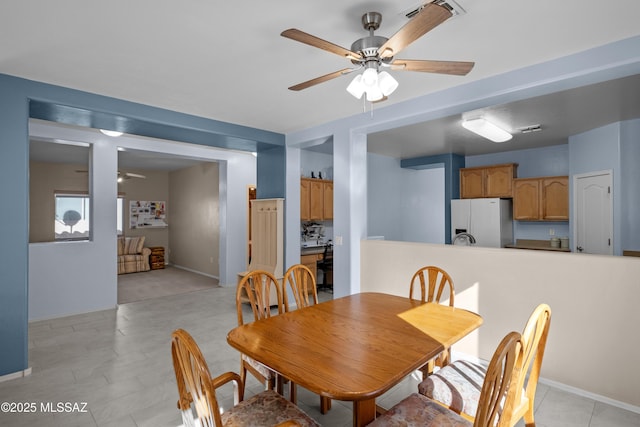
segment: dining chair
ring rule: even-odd
[[[535,426],[534,415],[534,400],[549,329],[551,317],[551,308],[546,304],[540,304],[532,312],[522,334],[522,359],[518,364],[518,369],[513,387],[517,390],[512,415],[506,426],[514,426],[523,416],[526,426]],[[435,400],[448,407],[457,413],[466,414],[471,418],[476,416],[480,398],[476,384],[481,384],[485,376],[484,369],[480,365],[465,361],[455,361],[422,381],[419,385],[419,393]]]
[[[514,332],[510,332],[502,340],[495,351],[487,369],[480,396],[477,415],[472,422],[435,401],[417,393],[411,394],[368,425],[374,427],[433,427],[437,426],[456,427],[503,427],[505,420],[509,419],[513,405],[515,393],[511,391],[510,385],[516,370],[516,364],[522,351],[520,342],[521,334]]]
[[[322,260],[317,261],[317,268],[323,272],[323,276],[321,288],[331,291],[333,290],[333,283],[329,283],[328,276],[333,273],[333,245],[330,241],[325,245]]]
[[[288,300],[288,289],[290,289],[296,303],[298,309],[310,306],[318,303],[317,289],[316,282],[313,272],[309,268],[302,264],[295,264],[288,268],[284,276],[284,287],[283,291],[285,311],[290,311],[291,307]],[[322,414],[327,413],[331,407],[331,399],[324,396],[320,396],[320,409]],[[291,381],[290,386],[290,400],[295,404],[297,400],[297,392],[295,384]]]
[[[284,285],[283,294],[285,311],[289,311],[291,307],[289,304],[288,290],[291,290],[297,308],[301,308],[318,303],[318,299],[316,281],[312,271],[306,266],[302,264],[295,264],[288,268],[284,276]]]
[[[197,425],[203,427],[237,427],[276,426],[280,427],[299,426],[320,426],[300,409],[273,390],[266,390],[244,401],[244,385],[239,375],[234,372],[226,372],[213,379],[199,347],[191,335],[182,328],[172,332],[172,356],[179,396],[178,407],[181,411],[184,426],[189,427]],[[234,391],[234,406],[222,412],[217,399],[216,391],[226,384],[232,384]]]
[[[254,270],[246,274],[238,284],[236,294],[236,305],[238,322],[238,326],[242,325],[263,319],[268,318],[272,315],[273,306],[276,306],[277,314],[281,314],[285,312],[284,305],[283,292],[280,282],[269,272],[262,270]],[[240,376],[244,385],[246,382],[247,371],[265,385],[265,389],[272,389],[276,386],[277,376],[275,372],[263,364],[244,354],[241,354]],[[243,302],[247,302],[253,312],[253,319],[247,322],[244,317]],[[273,286],[276,291],[277,301],[270,301],[271,289]],[[278,391],[281,392],[281,384],[278,384]]]
[[[416,271],[413,276],[410,283],[410,291],[409,295],[410,299],[414,299],[414,291],[420,291],[420,302],[432,302],[439,303],[444,298],[448,297],[449,305],[454,306],[455,293],[453,281],[448,273],[444,270],[436,266],[425,266]],[[423,374],[423,378],[433,373],[435,366],[442,367],[447,365],[450,361],[450,348],[445,348],[440,354],[430,361],[420,369]]]

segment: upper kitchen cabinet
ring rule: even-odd
[[[310,189],[311,185],[310,180],[301,179],[300,204],[300,216],[302,220],[309,220],[311,215],[310,210]]]
[[[515,220],[528,221],[569,221],[569,213],[568,176],[558,176],[554,177],[526,178],[514,179],[514,185],[513,202],[514,210],[513,215]]]
[[[541,180],[537,178],[522,178],[514,180],[513,203],[513,216],[514,220],[532,220],[530,221],[540,220],[540,205],[541,193],[540,188]]]
[[[301,183],[300,204],[301,202],[300,214],[301,220],[307,221],[314,220],[328,220],[333,219],[333,182],[331,181],[309,178],[302,178]]]
[[[542,220],[556,220],[569,221],[569,185],[568,176],[558,176],[556,177],[546,177],[542,179]]]
[[[325,181],[323,188],[323,216],[325,220],[333,220],[333,181]]]
[[[467,168],[460,169],[460,198],[492,198],[496,197],[503,198],[511,198],[513,194],[513,181],[516,176],[517,170],[517,164],[502,164],[497,165]]]

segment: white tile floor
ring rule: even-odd
[[[198,342],[214,375],[229,370],[238,371],[239,354],[226,343],[226,333],[236,325],[234,288],[217,288],[208,290],[121,305],[118,309],[32,323],[29,329],[30,365],[34,372],[28,377],[0,383],[0,402],[11,402],[37,410],[31,413],[7,413],[0,411],[0,426],[62,426],[175,427],[180,425],[180,417],[176,408],[177,392],[170,354],[170,333],[178,327],[188,330]],[[540,384],[537,400],[536,422],[538,427],[572,426],[587,427],[615,427],[640,426],[640,415]],[[334,402],[331,411],[325,415],[319,413],[319,397],[299,387],[299,405],[324,426],[351,426],[351,405],[347,402]],[[380,405],[389,407],[417,389],[417,379],[408,378],[379,399]],[[81,404],[86,401],[86,407],[70,408],[87,412],[52,412],[46,405],[66,402]],[[260,391],[261,385],[251,377],[248,383],[248,395]],[[230,402],[229,391],[223,390],[222,402]]]

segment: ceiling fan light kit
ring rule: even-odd
[[[464,128],[485,138],[497,143],[505,142],[512,139],[512,135],[508,132],[483,118],[474,118],[476,119],[463,120],[462,125]]]
[[[102,129],[99,131],[105,135],[112,137],[118,137],[123,135],[123,132],[110,130]]]
[[[374,35],[374,31],[380,27],[382,16],[379,12],[367,12],[362,17],[362,27],[369,32],[369,36],[358,39],[347,49],[294,28],[283,31],[282,36],[341,56],[350,60],[355,67],[341,70],[292,86],[290,90],[298,91],[364,68],[363,73],[356,76],[345,89],[359,100],[366,92],[366,100],[370,102],[381,101],[396,90],[399,84],[388,72],[379,70],[384,66],[394,70],[424,72],[455,75],[466,75],[474,66],[474,62],[418,60],[409,60],[395,59],[394,56],[413,42],[452,16],[451,10],[437,3],[428,3],[419,9],[408,22],[390,38]]]
[[[348,86],[346,90],[359,100],[366,92],[366,100],[370,102],[376,102],[391,94],[398,87],[398,83],[388,72],[384,71],[378,73],[374,68],[367,68],[363,73],[356,76]]]

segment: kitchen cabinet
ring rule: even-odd
[[[546,177],[542,179],[542,220],[558,220],[569,221],[569,187],[568,176],[560,176],[558,177]]]
[[[460,169],[460,198],[511,198],[513,194],[513,180],[516,176],[517,164],[502,164],[497,165],[478,167]]]
[[[310,184],[311,186],[310,180],[303,179],[301,180],[300,203],[300,216],[302,220],[310,220]]]
[[[300,216],[302,221],[319,220],[326,220],[333,219],[333,181],[308,178],[301,178],[300,208]]]
[[[318,280],[317,279],[317,262],[323,259],[323,253],[316,253],[312,254],[307,254],[301,255],[300,263],[306,266],[312,271],[314,279]]]
[[[323,218],[326,220],[333,220],[333,181],[325,181],[323,188]]]
[[[519,178],[514,180],[513,201],[514,210],[513,215],[515,220],[528,221],[569,221],[569,213],[568,176],[557,176],[555,177]]]

